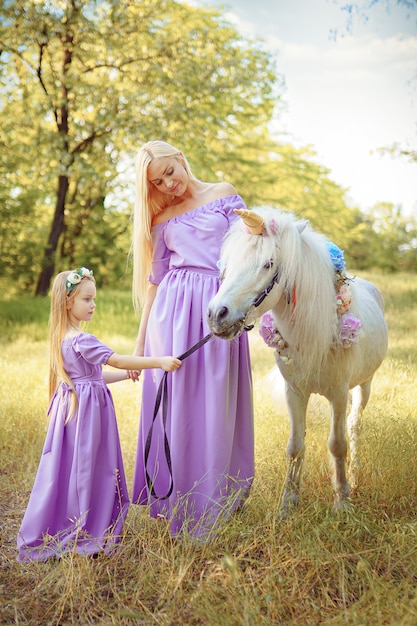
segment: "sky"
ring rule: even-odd
[[[246,37],[262,37],[264,49],[274,55],[278,72],[284,76],[283,105],[272,126],[279,140],[299,147],[309,145],[317,154],[316,161],[330,170],[329,177],[346,190],[346,197],[351,205],[366,211],[379,202],[387,202],[401,206],[403,215],[417,217],[417,165],[397,157],[382,156],[378,149],[395,143],[406,149],[417,150],[417,9],[407,19],[407,9],[396,5],[395,0],[381,0],[364,16],[355,16],[349,29],[347,14],[341,10],[342,0],[194,0],[193,5],[206,5],[221,8],[226,17]]]

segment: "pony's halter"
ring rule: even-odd
[[[260,305],[271,291],[275,284],[279,283],[280,273],[279,268],[278,268],[272,278],[271,281],[265,289],[258,294],[259,295],[253,300],[252,305],[256,308]]]
[[[255,308],[259,307],[272,290],[275,284],[279,283],[280,276],[280,272],[279,267],[274,274],[270,282],[265,289],[260,292],[254,299],[250,305],[248,312],[252,306]],[[245,325],[243,329],[247,331],[250,330],[254,327],[254,324],[250,325]]]

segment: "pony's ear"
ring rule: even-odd
[[[300,232],[298,233],[302,233],[308,225],[309,224],[309,220],[305,220],[301,221],[298,221],[296,224],[297,230]]]

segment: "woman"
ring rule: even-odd
[[[247,496],[253,479],[254,460],[252,382],[247,335],[229,342],[214,337],[184,360],[181,368],[167,379],[167,404],[165,416],[161,411],[153,421],[156,398],[161,376],[150,370],[144,372],[140,428],[133,488],[133,502],[150,505],[151,516],[169,519],[172,536],[188,534],[205,541],[221,520],[227,518]],[[136,306],[143,310],[134,354],[169,354],[182,355],[208,334],[206,318],[207,305],[219,288],[218,259],[223,238],[233,220],[238,219],[232,209],[246,207],[233,186],[227,183],[205,183],[195,178],[184,155],[170,144],[152,140],[140,149],[136,164],[136,197],[134,215],[133,270],[133,295]]]

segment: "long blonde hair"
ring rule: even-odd
[[[153,218],[168,205],[168,196],[158,191],[154,185],[147,179],[147,171],[150,163],[155,159],[162,157],[181,157],[185,170],[191,179],[196,180],[186,159],[182,153],[169,143],[162,141],[150,141],[141,147],[136,158],[136,192],[133,217],[133,273],[132,294],[135,310],[138,311],[143,304],[144,299],[148,284],[148,278],[151,267],[152,257],[151,231]]]
[[[83,276],[80,282],[70,292],[66,288],[66,281],[71,271],[63,271],[58,274],[55,279],[52,287],[49,323],[50,345],[49,391],[49,395],[50,401],[58,386],[59,382],[63,382],[72,388],[70,411],[67,420],[68,421],[73,414],[77,404],[77,399],[74,386],[64,367],[62,351],[62,342],[69,328],[70,323],[69,318],[68,304],[72,301],[79,291],[79,286],[83,280],[95,281],[93,276]]]

